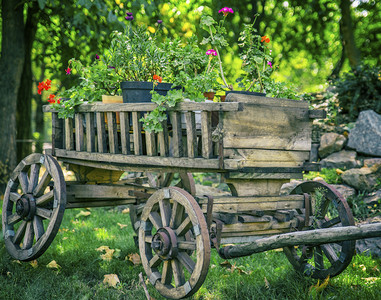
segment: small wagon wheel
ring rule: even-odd
[[[147,177],[148,179],[148,183],[150,187],[159,188],[169,187],[170,186],[175,175],[175,173],[157,172],[158,173],[152,172],[146,172]],[[178,172],[180,180],[176,185],[176,186],[184,189],[192,195],[195,196],[196,193],[195,182],[193,178],[192,173]],[[140,226],[140,220],[142,211],[144,207],[144,203],[139,205],[131,206],[130,209],[130,219],[134,229],[137,234]]]
[[[58,230],[62,220],[66,204],[66,187],[62,171],[57,161],[51,155],[31,154],[22,160],[15,169],[8,183],[4,197],[2,215],[3,232],[5,240],[5,245],[10,255],[19,260],[24,261],[29,261],[37,258],[45,252],[53,240]]]
[[[206,277],[210,260],[210,245],[209,236],[205,219],[201,210],[194,198],[187,192],[177,187],[169,187],[157,191],[149,198],[143,210],[139,235],[139,247],[142,263],[146,273],[151,283],[163,296],[174,299],[178,299],[190,296],[200,288]]]
[[[296,270],[314,278],[321,279],[338,275],[346,268],[351,261],[355,251],[355,241],[345,241],[338,243],[333,243],[309,246],[302,245],[295,247],[288,247],[284,248],[284,252],[290,262]],[[313,181],[301,183],[290,194],[303,194],[310,199],[312,216],[310,216],[310,224],[309,229],[326,228],[341,226],[351,226],[355,224],[353,216],[349,207],[345,199],[331,186],[323,182]]]

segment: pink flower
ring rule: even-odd
[[[272,64],[269,60],[267,63],[270,67],[271,68],[272,68]]]
[[[70,75],[71,73],[71,71],[72,69],[68,67],[65,71],[66,71],[66,75]]]
[[[222,12],[225,17],[229,14],[227,13],[231,13],[233,14],[234,12],[232,8],[225,7],[221,9],[217,12],[220,13]]]
[[[213,49],[208,49],[210,50],[206,51],[206,55],[208,55],[217,56],[217,52]]]

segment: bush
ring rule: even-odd
[[[355,121],[361,111],[371,109],[378,113],[381,113],[381,69],[378,67],[371,67],[366,65],[362,65],[347,73],[341,78],[333,81],[330,85],[333,85],[339,101],[339,105],[343,114],[348,114],[351,121]]]

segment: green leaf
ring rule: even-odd
[[[47,0],[38,0],[38,3],[41,10],[43,10],[45,7]]]

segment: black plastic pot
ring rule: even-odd
[[[266,95],[266,93],[255,92],[241,91],[226,91],[226,96],[230,93],[243,94],[247,95],[260,96],[265,97]]]
[[[137,81],[126,81],[119,84],[121,85],[123,100],[124,103],[132,103],[147,102],[151,102],[152,98],[151,92],[153,88],[153,82]],[[159,94],[164,96],[171,89],[172,85],[171,83],[159,83],[155,87],[155,91]]]

